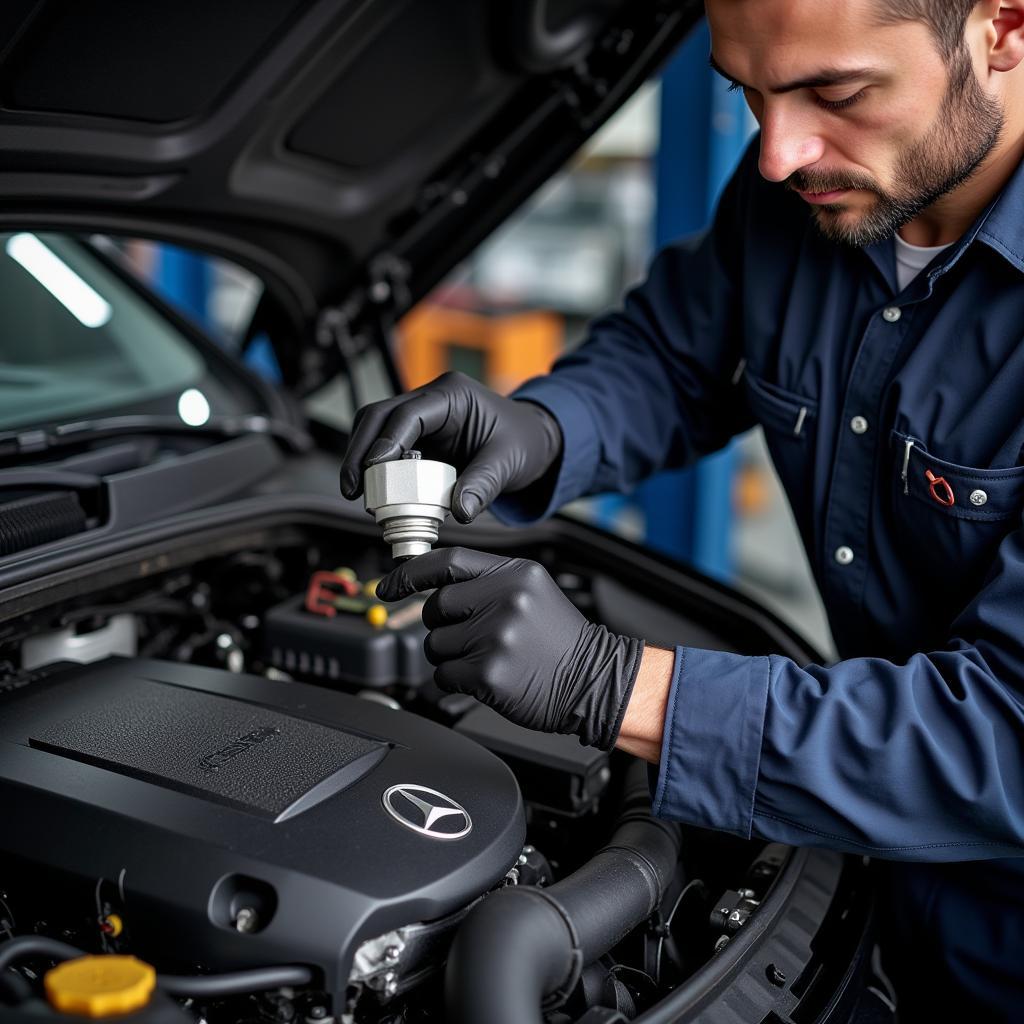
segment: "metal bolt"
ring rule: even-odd
[[[259,925],[259,918],[255,909],[251,907],[243,907],[237,912],[234,922],[235,927],[238,932],[247,934],[256,931]]]

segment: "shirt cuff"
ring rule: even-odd
[[[529,525],[547,517],[573,499],[588,493],[597,469],[600,452],[598,437],[591,414],[586,404],[568,384],[557,381],[555,374],[530,380],[509,397],[528,400],[545,408],[558,422],[563,440],[561,463],[553,489],[544,495],[537,495],[532,487],[499,497],[489,508],[501,522],[511,526]]]
[[[754,800],[758,777],[769,685],[770,663],[768,657],[753,657],[677,646],[657,779],[653,797],[653,813],[659,817],[751,838]]]

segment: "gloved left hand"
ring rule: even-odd
[[[608,751],[614,746],[637,675],[644,646],[643,640],[619,636],[585,619],[540,564],[520,558],[508,558],[461,548],[436,550],[405,562],[378,582],[377,595],[383,601],[396,601],[418,591],[437,588],[423,607],[423,621],[430,631],[425,643],[427,658],[436,667],[435,680],[445,690],[469,693],[519,724],[540,731],[578,734],[582,742]]]

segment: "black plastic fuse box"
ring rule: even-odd
[[[270,609],[264,623],[264,654],[269,663],[286,672],[328,681],[378,688],[394,685],[417,686],[431,678],[433,670],[424,654],[423,645],[427,632],[417,611],[422,601],[415,602],[406,607],[403,602],[390,606],[390,623],[383,626],[374,626],[362,615],[343,613],[328,617],[307,611],[301,594]]]

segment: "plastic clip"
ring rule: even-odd
[[[926,470],[926,477],[929,482],[929,489],[931,496],[936,502],[945,507],[951,507],[955,505],[955,495],[950,485],[944,477],[936,477],[934,473],[930,470]]]

